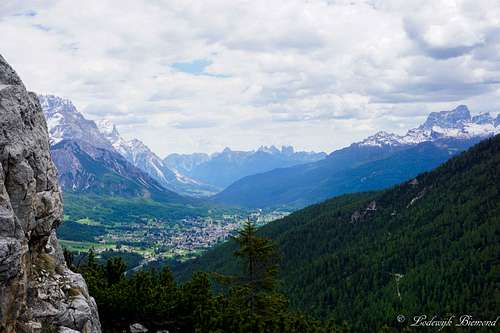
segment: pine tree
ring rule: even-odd
[[[106,267],[106,275],[108,283],[108,285],[112,285],[117,283],[123,278],[127,267],[125,263],[121,257],[114,257],[107,260]]]
[[[234,238],[240,248],[233,254],[242,261],[243,267],[242,275],[236,279],[236,285],[232,288],[231,292],[233,299],[237,299],[241,306],[253,317],[257,316],[265,320],[275,319],[278,314],[286,308],[286,302],[283,296],[276,292],[278,267],[278,257],[276,249],[273,243],[268,239],[256,235],[257,228],[249,219]]]

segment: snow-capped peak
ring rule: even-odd
[[[107,119],[101,119],[96,122],[100,132],[107,138],[115,149],[128,160],[133,164],[137,166],[141,154],[154,155],[154,153],[141,141],[137,139],[127,140],[122,137],[121,136],[115,124],[111,120]]]
[[[76,108],[70,100],[52,95],[39,95],[38,98],[46,118],[49,135],[50,144],[54,145],[65,139],[80,140],[90,143],[95,146],[100,147],[111,148],[109,142],[100,132],[94,122],[85,118]]]
[[[466,105],[461,105],[451,111],[431,112],[424,123],[418,127],[410,130],[404,135],[400,135],[384,132],[379,132],[356,144],[362,146],[393,146],[412,145],[427,141],[433,141],[444,138],[470,139],[476,137],[486,137],[500,133],[500,114],[495,121],[489,113],[484,113],[471,117],[470,112]]]
[[[115,124],[110,119],[103,119],[96,122],[100,131],[110,142],[115,150],[117,151],[131,163],[135,166],[149,174],[163,185],[168,188],[174,189],[179,183],[186,184],[194,184],[194,182],[188,178],[181,175],[169,169],[165,163],[145,144],[141,141],[137,139],[125,140],[120,134]]]
[[[107,119],[96,120],[95,122],[99,130],[106,138],[111,144],[119,153],[125,157],[125,152],[124,148],[128,145],[127,141],[121,137],[116,127],[111,120]]]
[[[54,95],[46,94],[48,95],[38,95],[39,100],[43,110],[44,110],[46,115],[53,115],[61,112],[65,113],[69,113],[81,115],[73,104],[69,99],[65,99]]]
[[[471,121],[471,117],[470,112],[467,106],[463,105],[460,105],[454,109],[450,111],[433,112],[429,114],[427,119],[424,124],[420,126],[423,129],[430,129],[436,126],[443,128],[455,128],[460,127],[464,123]]]
[[[398,145],[401,139],[401,137],[395,134],[386,132],[384,131],[380,131],[376,133],[376,134],[369,137],[364,140],[360,143],[361,145],[372,146],[381,146],[390,145],[388,146]]]

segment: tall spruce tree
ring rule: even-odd
[[[231,291],[232,296],[239,301],[244,310],[248,312],[250,316],[266,320],[272,319],[281,312],[286,309],[286,299],[276,291],[277,284],[278,264],[278,257],[276,248],[270,240],[256,235],[257,228],[249,219],[234,238],[240,248],[234,254],[242,262],[242,275],[236,278],[236,282]]]

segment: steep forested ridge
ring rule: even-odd
[[[500,172],[500,135],[480,143],[431,172],[421,174],[413,180],[384,191],[344,195],[304,209],[262,228],[259,233],[274,240],[282,253],[281,267],[282,289],[290,299],[292,306],[324,319],[347,320],[356,331],[370,331],[385,324],[395,327],[404,326],[395,321],[398,313],[410,318],[416,315],[470,314],[479,319],[495,319],[500,305]],[[177,276],[186,277],[193,271],[201,270],[228,273],[236,269],[237,265],[231,256],[236,244],[227,243],[216,248],[197,260],[175,268]]]

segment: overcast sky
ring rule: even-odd
[[[118,0],[46,1],[1,0],[0,5],[0,52],[17,71],[29,89],[41,93],[50,93],[71,99],[82,113],[90,119],[111,118],[125,138],[138,137],[161,156],[174,152],[213,152],[228,146],[234,149],[252,149],[262,145],[293,145],[298,149],[331,151],[381,130],[401,133],[423,121],[429,112],[450,109],[459,104],[467,104],[474,113],[500,110],[500,1],[450,1],[298,1],[294,0],[210,1],[165,0],[133,1]]]

